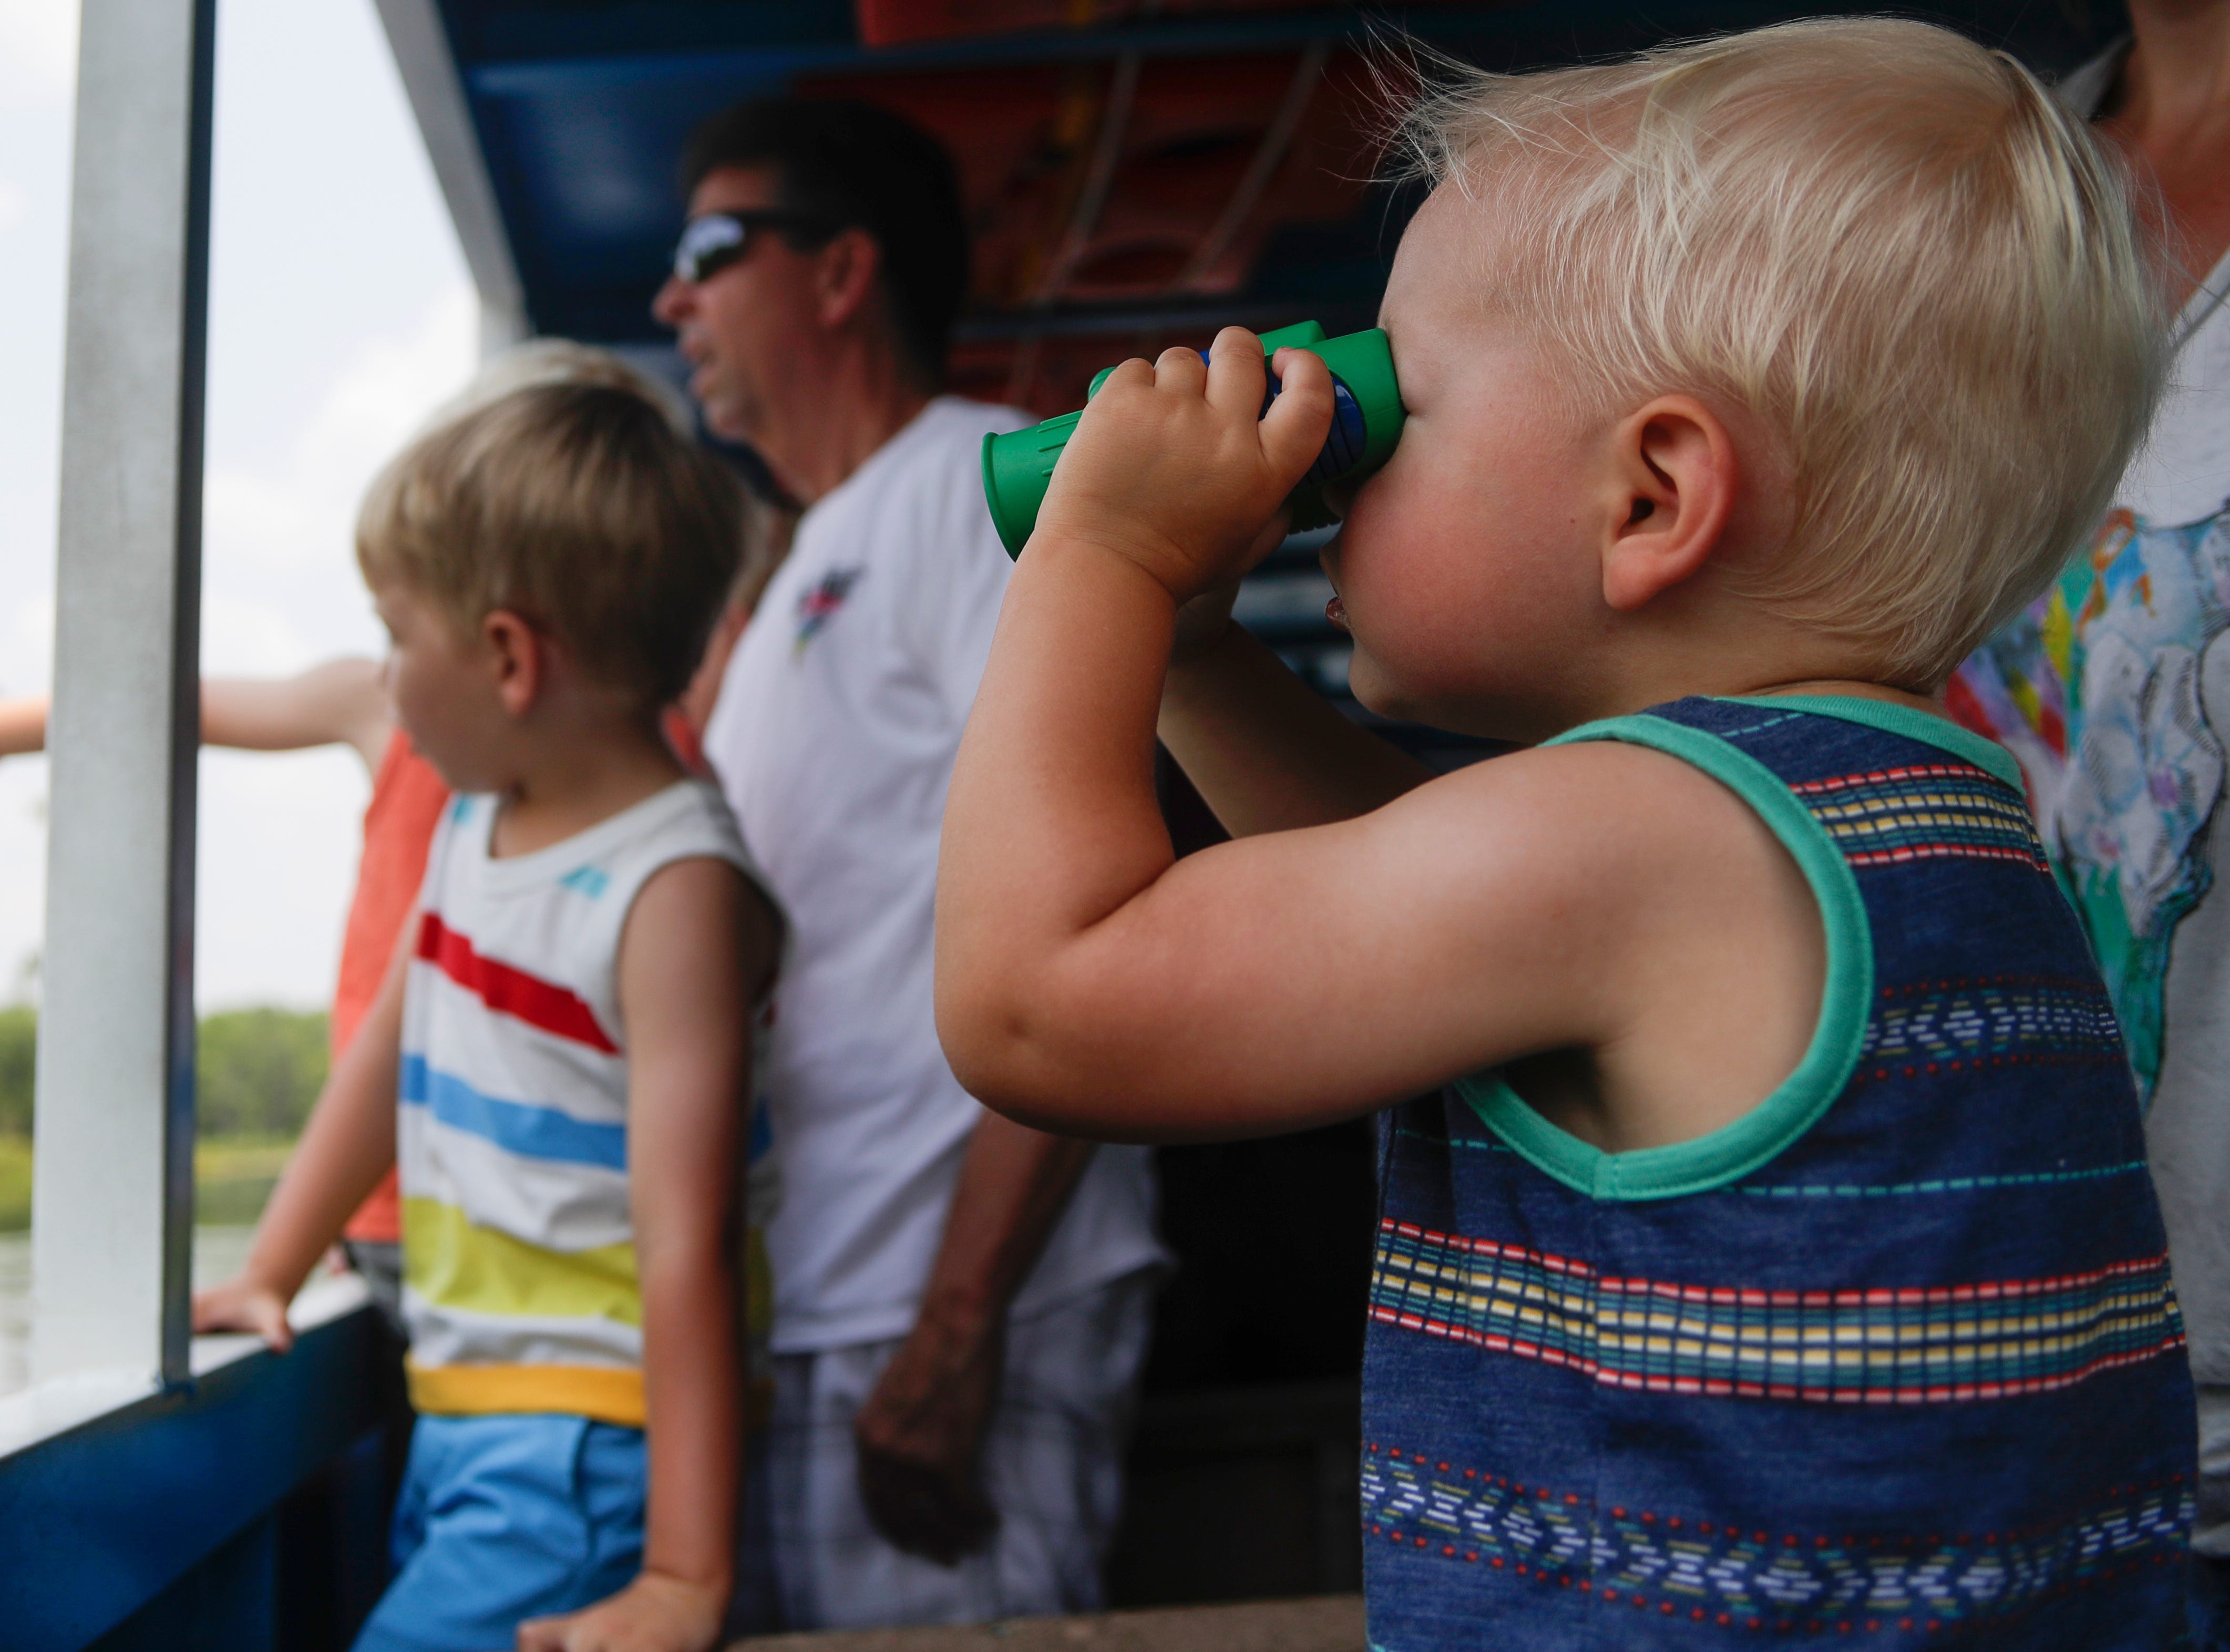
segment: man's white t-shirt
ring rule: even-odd
[[[943,809],[957,745],[983,672],[1011,565],[991,524],[981,488],[981,437],[1029,423],[1019,411],[940,397],[808,513],[729,664],[704,743],[751,849],[793,922],[794,948],[776,1007],[768,1094],[783,1203],[765,1233],[775,1284],[774,1351],[794,1353],[891,1339],[910,1331],[941,1235],[965,1143],[983,1113],[946,1066],[932,1022],[932,905]],[[1161,1260],[1147,1149],[1101,1145],[1014,1306],[1023,1315]]]

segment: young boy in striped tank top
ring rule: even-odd
[[[1284,394],[1260,420],[1263,358],[1247,333],[1117,369],[1076,429],[1017,571],[950,794],[938,917],[939,1026],[956,1072],[986,1103],[1036,1126],[1125,1139],[1216,1139],[1380,1113],[1382,1210],[1363,1372],[1363,1533],[1374,1648],[1736,1648],[1777,1636],[1877,1647],[2158,1648],[2174,1640],[2193,1465],[2190,1384],[2130,1074],[2099,976],[2033,834],[2008,755],[1943,717],[1937,692],[1974,642],[2043,588],[2110,496],[2160,380],[2155,286],[2119,165],[2017,64],[1922,23],[1808,22],[1529,78],[1463,74],[1418,103],[1408,132],[1433,191],[1403,237],[1382,307],[1408,415],[1390,462],[1349,495],[1324,561],[1364,706],[1529,748],[1435,777],[1330,712],[1228,617],[1233,581],[1280,538],[1280,504],[1318,452],[1331,408],[1323,365],[1281,350]],[[1174,862],[1150,778],[1156,727],[1238,840]]]
[[[285,1305],[364,1192],[400,1163],[410,1395],[419,1415],[396,1519],[396,1576],[356,1642],[360,1652],[611,1646],[699,1652],[716,1641],[730,1591],[744,1381],[738,1347],[736,1186],[754,1099],[754,1012],[772,989],[783,925],[715,787],[686,776],[660,734],[659,713],[686,685],[737,569],[744,506],[734,480],[631,390],[577,382],[520,389],[443,425],[404,451],[371,488],[359,526],[358,557],[392,642],[388,684],[398,722],[458,796],[435,835],[418,905],[361,1034],[342,1057],[267,1209],[242,1276],[196,1299],[197,1329],[251,1328],[285,1345]]]

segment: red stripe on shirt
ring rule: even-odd
[[[492,1010],[512,1016],[551,1035],[578,1042],[605,1054],[619,1054],[586,1003],[570,991],[497,960],[480,956],[467,938],[447,928],[435,913],[422,913],[416,955],[476,996]]]

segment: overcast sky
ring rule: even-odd
[[[377,653],[381,636],[351,561],[351,526],[362,486],[426,412],[467,378],[476,357],[470,287],[371,0],[226,0],[219,6],[202,658],[210,674],[287,673],[340,652]],[[44,690],[49,674],[75,5],[68,0],[0,0],[0,696]],[[367,784],[354,755],[338,749],[288,757],[211,752],[202,758],[197,971],[203,1009],[259,1003],[319,1007],[329,995]],[[0,760],[0,1002],[20,996],[42,930],[46,764],[34,758]]]

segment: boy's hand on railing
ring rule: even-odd
[[[706,1652],[718,1643],[726,1606],[726,1590],[670,1574],[644,1570],[628,1587],[581,1611],[521,1623],[517,1636],[517,1652]]]
[[[215,1287],[193,1294],[191,1307],[191,1331],[196,1334],[242,1331],[261,1336],[275,1352],[289,1352],[294,1338],[287,1319],[287,1298],[276,1289],[243,1274]]]
[[[1303,350],[1282,349],[1276,358],[1284,390],[1263,416],[1266,365],[1254,334],[1228,327],[1219,334],[1207,365],[1190,349],[1170,349],[1152,365],[1135,359],[1118,366],[1087,407],[1054,474],[1032,543],[1097,545],[1133,562],[1166,588],[1179,603],[1239,576],[1282,536],[1283,506],[1323,446],[1334,407],[1331,375],[1320,358]]]

